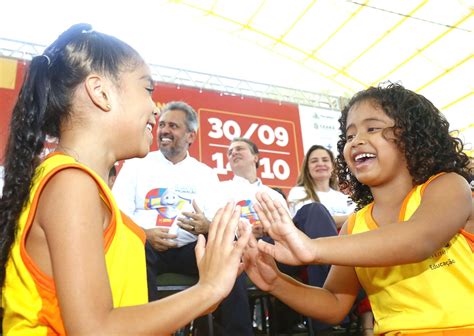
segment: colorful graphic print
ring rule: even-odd
[[[253,206],[253,204],[251,200],[242,200],[236,203],[237,206],[238,204],[241,208],[241,218],[244,219],[248,220],[248,221],[252,226],[259,225],[260,225],[260,221],[258,216]]]
[[[144,209],[153,209],[157,211],[156,226],[164,226],[168,227],[171,226],[175,219],[187,205],[191,205],[191,200],[183,197],[172,188],[157,188],[149,191],[146,195]]]

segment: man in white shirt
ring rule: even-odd
[[[271,198],[277,200],[289,211],[285,200],[281,194],[269,187],[263,184],[261,180],[257,177],[257,170],[259,166],[259,152],[256,144],[246,138],[234,138],[230,144],[227,153],[230,166],[234,175],[232,180],[222,182],[221,184],[223,195],[226,195],[227,199],[233,200],[236,204],[241,206],[242,212],[241,217],[249,222],[253,227],[254,236],[261,236],[262,232],[262,227],[259,219],[254,209],[254,205],[256,201],[255,194],[260,191],[266,192]]]
[[[124,165],[116,179],[113,191],[120,209],[145,230],[147,241],[146,247],[149,299],[155,301],[158,297],[155,280],[158,274],[171,272],[192,275],[198,275],[194,249],[198,233],[207,234],[210,222],[221,202],[218,197],[219,181],[215,172],[209,167],[189,155],[188,148],[195,141],[198,128],[197,114],[192,107],[183,102],[170,102],[164,107],[159,119],[157,130],[158,151],[150,152],[145,158],[128,160]],[[216,311],[216,333],[223,335],[253,335],[245,281],[240,277],[229,296],[224,300]],[[186,220],[186,229],[179,228],[179,220]]]

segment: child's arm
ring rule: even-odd
[[[204,238],[200,236],[196,250],[196,254],[201,277],[199,283],[186,291],[152,303],[133,307],[114,308],[104,255],[103,231],[110,218],[110,213],[98,195],[97,184],[86,174],[80,170],[68,169],[57,174],[46,186],[41,197],[36,218],[37,223],[43,228],[51,259],[49,274],[53,275],[62,317],[68,334],[91,334],[95,335],[108,334],[169,334],[214,306],[230,292],[238,272],[241,254],[250,234],[248,231],[234,246],[234,234],[240,211],[232,211],[232,205],[228,206],[216,215],[209,233],[210,241],[204,249]]]
[[[266,217],[262,222],[269,233],[279,243],[274,246],[263,243],[259,243],[260,248],[283,262],[282,256],[289,260],[299,260],[299,263],[317,263],[356,266],[386,266],[418,262],[424,260],[448,242],[460,229],[464,228],[471,214],[472,208],[471,192],[467,183],[462,177],[454,173],[450,173],[437,178],[429,184],[425,190],[420,206],[408,221],[384,225],[378,229],[365,233],[339,237],[319,238],[308,243],[307,237],[303,237],[294,233],[293,225],[277,205],[275,206],[266,196],[259,195],[263,208],[258,215]]]
[[[332,216],[336,224],[337,229],[343,228],[342,227],[343,225],[346,221],[348,217],[348,215],[337,215]]]
[[[341,321],[347,314],[351,308],[358,293],[360,287],[353,267],[332,266],[330,272],[323,288],[314,287],[303,284],[279,271],[273,258],[267,254],[257,250],[255,239],[251,237],[247,248],[244,255],[244,261],[246,273],[254,283],[261,289],[269,292],[289,306],[299,312],[305,315],[328,323],[335,324]]]

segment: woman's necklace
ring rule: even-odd
[[[58,145],[55,150],[56,152],[60,152],[65,154],[73,158],[76,162],[80,162],[79,156],[77,152],[74,150],[70,148],[58,144]]]

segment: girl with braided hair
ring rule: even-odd
[[[106,182],[110,169],[116,161],[146,155],[152,142],[155,106],[151,96],[154,87],[149,68],[134,49],[114,37],[94,31],[86,24],[77,24],[67,30],[39,56],[33,58],[12,115],[5,161],[5,183],[0,204],[0,281],[4,311],[3,332],[8,335],[121,334],[170,334],[198,316],[212,310],[230,291],[237,275],[242,251],[249,237],[249,230],[235,243],[234,234],[240,212],[229,204],[216,215],[210,230],[207,245],[203,236],[199,236],[196,253],[200,277],[199,283],[187,290],[159,301],[147,304],[147,290],[144,240],[144,232],[120,212]],[[42,161],[41,155],[47,135],[59,138],[57,149]]]

